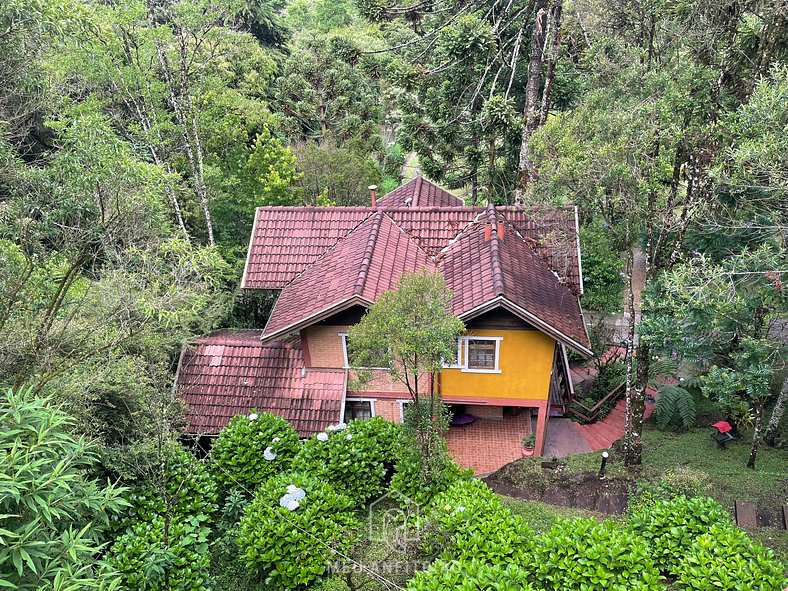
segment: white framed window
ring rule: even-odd
[[[341,338],[342,342],[343,360],[343,369],[350,369],[348,353],[347,338],[348,340],[348,333],[337,333]],[[377,370],[386,370],[390,369],[386,367],[366,367],[364,368],[360,368],[358,369]]]
[[[397,400],[399,406],[400,424],[404,423],[404,409],[406,405],[411,404],[414,402],[411,400],[399,399],[401,400]]]
[[[458,341],[457,360],[455,364],[445,364],[444,368],[455,368],[467,373],[501,373],[500,366],[500,344],[504,337],[474,336],[463,336]]]
[[[350,398],[346,398],[342,416],[341,422],[348,422],[352,420],[367,420],[375,416],[375,399]]]

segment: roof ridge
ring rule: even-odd
[[[420,191],[421,193],[422,181],[422,176],[418,174],[415,178],[415,182],[411,205],[414,207],[418,206]]]
[[[363,294],[363,290],[367,279],[372,257],[378,237],[382,219],[384,215],[384,211],[382,209],[377,212],[373,218],[372,226],[370,232],[355,285],[352,293],[359,296]]]
[[[494,205],[490,203],[487,208],[487,215],[491,230],[490,237],[490,249],[493,278],[493,288],[496,296],[500,296],[504,295],[504,290],[503,275],[501,267],[501,262],[499,249],[497,224],[498,224],[497,216]]]

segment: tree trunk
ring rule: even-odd
[[[546,122],[550,107],[550,101],[555,74],[555,70],[561,39],[562,5],[562,0],[557,0],[550,13],[550,18],[552,22],[552,36],[550,40],[549,49],[547,53],[547,66],[541,104],[541,109],[539,121],[540,126]]]
[[[766,429],[764,437],[765,442],[769,445],[774,445],[779,426],[785,411],[786,404],[788,403],[788,376],[786,376],[781,388],[781,390],[771,415],[770,420]]]
[[[629,408],[631,415],[628,423],[630,430],[624,434],[627,441],[624,460],[626,466],[642,465],[642,432],[645,407],[645,396],[648,383],[648,376],[650,361],[650,346],[641,340],[637,345],[635,355],[637,361],[634,388],[627,392],[629,400]]]
[[[763,400],[754,400],[755,412],[755,418],[752,445],[751,450],[747,464],[747,467],[751,469],[755,469],[758,450],[760,446],[762,434],[762,427],[764,415]]]
[[[524,124],[521,139],[518,172],[518,184],[515,194],[515,205],[524,205],[524,190],[534,178],[534,166],[530,152],[529,141],[539,122],[539,111],[538,107],[540,82],[543,59],[543,49],[545,34],[547,10],[546,12],[547,0],[536,0],[535,5],[535,13],[531,44],[531,49],[527,84],[525,89]]]

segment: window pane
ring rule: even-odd
[[[495,369],[496,365],[495,360],[495,355],[496,345],[495,341],[470,339],[468,343],[468,368],[473,369]]]
[[[347,422],[351,420],[366,420],[372,418],[371,405],[371,401],[346,401],[345,408],[345,421]]]

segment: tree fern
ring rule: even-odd
[[[675,415],[678,414],[681,419],[682,426],[686,428],[694,426],[696,419],[696,407],[694,399],[690,393],[685,388],[672,384],[663,384],[658,387],[656,404],[654,410],[655,417],[659,428],[667,428]]]

